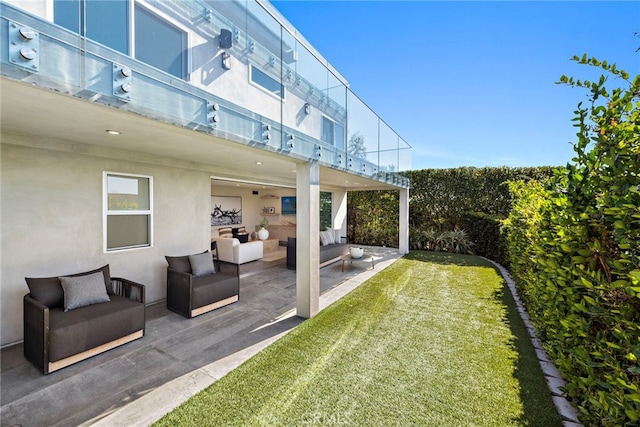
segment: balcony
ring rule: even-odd
[[[125,5],[124,19],[118,20],[118,12],[92,11],[84,1],[62,2],[78,6],[78,22],[54,22],[2,1],[1,29],[8,37],[2,47],[1,76],[101,105],[199,133],[213,141],[240,144],[296,162],[316,161],[326,168],[378,182],[382,188],[409,188],[409,180],[397,172],[411,169],[411,147],[348,88],[348,83],[268,4],[252,1],[189,1],[99,2]],[[183,48],[176,47],[176,55],[163,55],[163,50],[171,53],[171,37],[162,38],[163,27],[183,41]],[[133,16],[139,28],[155,28],[160,36],[148,37],[129,26]],[[122,28],[109,26],[109,34],[101,34],[97,23],[102,27],[111,19],[122,24]],[[82,27],[86,37],[77,32]]]

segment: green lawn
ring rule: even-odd
[[[511,297],[501,277],[488,262],[476,257],[417,251],[399,260],[336,303],[326,309],[163,418],[156,425],[228,426],[232,425],[281,426],[308,425],[391,426],[505,426],[512,425],[561,426],[561,421],[552,402],[534,353]]]

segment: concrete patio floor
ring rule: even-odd
[[[1,398],[0,419],[1,426],[63,426],[86,425],[121,426],[145,426],[152,423],[193,395],[211,384],[305,320],[295,316],[295,271],[287,270],[282,260],[272,263],[258,261],[241,266],[240,298],[238,302],[189,320],[167,310],[165,301],[146,307],[146,332],[143,338],[45,376],[24,358],[22,343],[1,350],[0,389]],[[371,269],[370,263],[356,262],[342,270],[342,262],[337,262],[320,269],[321,309],[336,301],[401,256],[395,248],[365,247],[365,252],[375,258],[375,268]]]

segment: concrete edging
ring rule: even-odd
[[[566,386],[566,382],[549,357],[538,338],[537,330],[531,323],[527,312],[518,295],[514,280],[511,277],[508,271],[503,266],[496,262],[487,258],[483,258],[497,267],[508,286],[515,302],[518,312],[524,323],[536,353],[538,361],[542,370],[554,403],[563,421],[563,426],[568,427],[577,427],[582,425],[578,420],[578,411],[570,404],[561,388]]]

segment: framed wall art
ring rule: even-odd
[[[211,226],[222,226],[242,224],[242,198],[234,196],[211,196]]]

